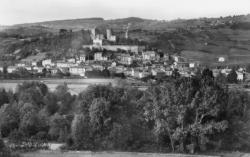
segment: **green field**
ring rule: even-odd
[[[116,84],[117,86],[117,80],[113,79],[34,79],[32,80],[0,80],[0,88],[3,88],[7,90],[15,91],[18,84],[20,84],[24,82],[25,81],[40,81],[46,84],[51,91],[54,91],[58,85],[62,85],[62,84],[66,83],[69,89],[69,92],[72,94],[78,94],[83,91],[90,85],[94,85],[99,84],[106,85],[111,84],[115,86]]]

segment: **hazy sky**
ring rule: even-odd
[[[7,25],[21,23],[44,21],[59,19],[85,18],[88,17],[102,17],[106,19],[110,19],[128,17],[139,17],[151,19],[168,20],[179,18],[215,17],[239,14],[246,14],[250,13],[250,0],[0,0],[0,24]]]

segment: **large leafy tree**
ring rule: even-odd
[[[100,148],[108,148],[109,146],[110,141],[107,138],[107,137],[109,133],[112,128],[112,120],[113,122],[112,115],[111,106],[110,102],[109,102],[103,98],[97,98],[92,101],[92,102],[89,109],[90,124],[92,133],[93,133],[93,138],[95,147]]]
[[[230,91],[229,93],[229,97],[227,109],[227,113],[226,115],[230,123],[229,128],[226,134],[225,133],[222,139],[223,139],[223,149],[232,150],[237,150],[248,151],[250,146],[250,131],[249,133],[250,125],[250,109],[249,102],[250,104],[249,94],[245,92],[241,91]]]
[[[40,82],[24,82],[23,84],[19,84],[17,87],[17,91],[16,94],[18,98],[19,104],[30,103],[40,108],[42,108],[44,105],[43,99],[44,97],[48,92],[48,87],[44,84]]]
[[[67,137],[67,135],[70,131],[70,122],[66,117],[66,116],[59,115],[57,112],[56,114],[51,117],[50,120],[50,125],[49,123],[50,127],[49,134],[50,135],[52,139],[60,141],[65,141]]]
[[[72,136],[74,143],[74,147],[80,150],[86,150],[93,149],[93,142],[90,127],[88,118],[82,114],[76,114],[72,122],[71,127]]]
[[[237,74],[235,70],[233,68],[227,76],[227,79],[229,83],[237,83],[238,82],[237,78]]]
[[[23,83],[18,85],[17,88],[17,93],[25,92],[27,89],[34,88],[40,91],[42,95],[46,95],[47,91],[48,93],[48,87],[43,83],[34,81],[32,82],[23,82]]]
[[[213,73],[210,69],[206,68],[202,71],[201,77],[204,79],[213,78],[213,76],[214,78]]]
[[[246,67],[246,72],[249,73],[250,73],[250,65],[249,63]]]
[[[49,92],[44,98],[44,100],[43,100],[45,104],[45,108],[49,115],[53,115],[54,114],[58,111],[59,107],[57,103],[58,100],[56,94],[55,94],[51,92]]]
[[[46,130],[46,123],[44,123],[44,119],[39,112],[38,108],[32,104],[28,103],[25,103],[20,109],[20,124],[19,129],[23,131],[27,137],[30,137],[35,135],[40,131],[44,131],[45,128]]]
[[[87,88],[88,89],[79,94],[77,99],[76,102],[76,109],[75,107],[76,112],[86,113],[86,115],[89,111],[89,108],[92,102],[95,98],[103,98],[110,101],[111,104],[115,104],[113,103],[120,104],[118,103],[121,97],[120,97],[122,93],[122,89],[114,88],[110,85],[106,86],[100,85],[96,86],[91,86]]]
[[[7,104],[3,105],[0,109],[0,124],[1,134],[3,137],[7,137],[10,133],[12,131],[16,129],[18,129],[20,121],[19,112],[18,108],[16,103],[12,103],[14,104]]]
[[[64,85],[60,85],[56,87],[55,95],[56,95],[58,101],[57,102],[54,107],[58,106],[58,112],[61,114],[66,114],[70,112],[72,108],[72,104],[74,101],[75,97],[70,94],[69,89],[67,85],[68,84],[62,84]]]
[[[93,131],[98,131],[102,133],[104,133],[105,129],[105,127],[109,126],[108,124],[111,120],[111,116],[112,116],[110,112],[110,108],[111,108],[110,102],[109,102],[102,98],[97,98],[95,99],[94,99],[89,109],[89,112],[90,122],[92,126]]]
[[[206,81],[202,80],[201,81],[193,79],[184,79],[173,83],[169,83],[153,87],[146,92],[143,101],[145,105],[144,110],[145,118],[154,125],[155,135],[156,135],[158,144],[162,145],[170,143],[173,152],[177,150],[181,151],[185,151],[189,149],[192,153],[196,149],[202,149],[206,148],[207,144],[211,144],[217,140],[213,138],[219,133],[222,132],[227,128],[228,122],[223,117],[226,107],[227,101],[227,95],[224,89],[219,86],[210,78],[205,77]]]
[[[217,79],[215,79],[217,83],[226,84],[227,82],[227,77],[223,74],[220,72],[216,78]]]
[[[9,98],[8,93],[4,90],[6,89],[0,89],[0,107],[6,103],[9,103]]]

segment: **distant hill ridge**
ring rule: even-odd
[[[91,18],[83,18],[69,19],[55,20],[47,21],[37,22],[29,23],[17,24],[13,26],[18,26],[33,25],[39,24],[52,23],[57,23],[70,22],[77,21],[75,22],[80,22],[85,21],[83,22],[96,21],[104,21],[104,19],[100,17],[95,17]]]
[[[77,30],[82,29],[88,29],[96,27],[110,27],[115,29],[118,28],[118,29],[124,27],[129,23],[135,25],[142,24],[147,21],[148,22],[152,21],[154,20],[149,20],[136,17],[131,17],[118,19],[114,19],[104,20],[103,18],[97,17],[93,17],[95,18],[87,18],[71,19],[61,20],[47,21],[34,23],[30,23],[18,24],[12,26],[12,28],[21,27],[40,26],[47,27],[55,29],[62,29],[60,28],[67,29]]]
[[[231,21],[238,23],[244,22],[250,23],[250,14],[246,15],[242,15],[232,16],[213,18],[208,18],[186,19],[178,19],[169,21],[163,20],[159,20],[145,19],[137,17],[132,17],[116,19],[104,19],[100,17],[84,18],[73,19],[59,20],[30,23],[27,23],[14,25],[11,27],[18,27],[23,26],[21,27],[34,26],[42,26],[51,28],[56,29],[62,29],[60,28],[67,29],[77,30],[84,29],[88,29],[96,27],[108,27],[112,29],[122,29],[128,25],[129,23],[131,24],[130,29],[134,29],[155,30],[165,30],[173,28],[183,28],[201,26],[205,26],[211,23],[226,22],[233,22]]]

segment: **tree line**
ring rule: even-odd
[[[73,150],[115,150],[119,151],[168,152],[185,152],[192,153],[206,151],[233,150],[241,150],[248,151],[250,147],[250,136],[249,131],[250,123],[249,95],[243,91],[229,90],[226,85],[214,79],[208,69],[195,77],[191,78],[177,78],[170,79],[166,82],[157,83],[153,85],[145,91],[141,91],[137,89],[124,86],[98,85],[90,86],[78,95],[71,95],[66,84],[58,86],[54,91],[50,91],[46,85],[40,82],[25,82],[17,86],[17,90],[15,92],[0,90],[0,126],[2,138],[8,139],[9,143],[15,146],[13,149],[23,149],[23,145],[29,149],[46,149],[46,144],[50,141],[65,142],[64,149]]]

